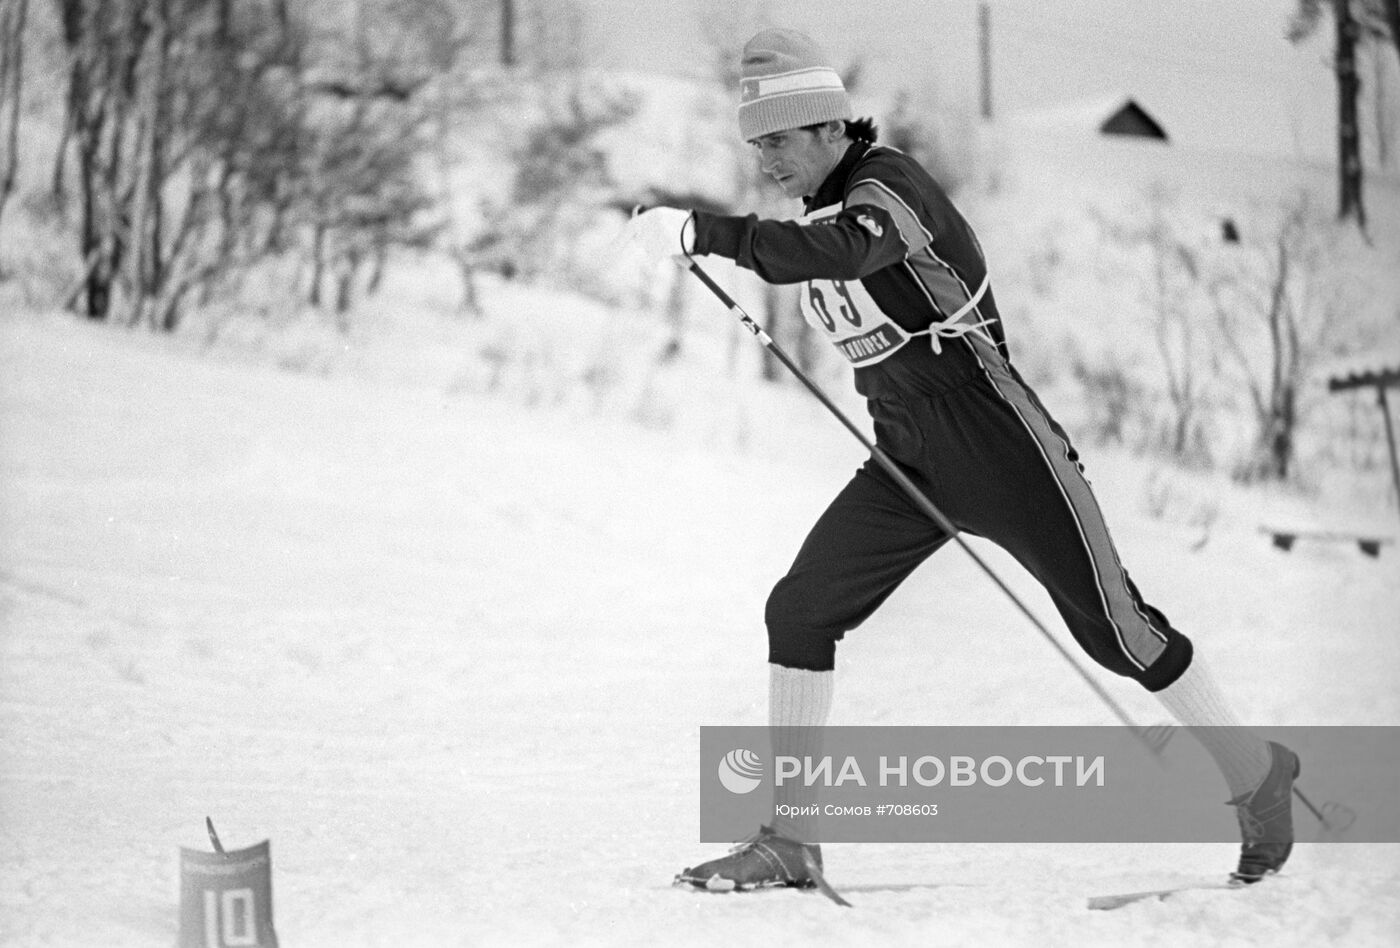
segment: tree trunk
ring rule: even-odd
[[[1390,37],[1395,48],[1398,60],[1400,57],[1400,0],[1382,0],[1387,22],[1389,27]]]
[[[168,48],[166,41],[166,1],[158,0],[151,7],[152,18],[149,55],[139,47],[131,52],[135,61],[146,60],[145,68],[137,67],[135,71],[137,84],[133,90],[131,110],[136,130],[134,147],[130,160],[132,172],[131,203],[127,236],[127,285],[130,293],[126,323],[132,326],[144,321],[155,322],[155,303],[159,293],[159,245],[153,238],[157,230],[154,223],[159,213],[161,186],[158,156],[161,136],[159,106],[164,75],[164,63]]]
[[[1363,192],[1363,173],[1357,103],[1359,98],[1360,82],[1356,60],[1356,50],[1359,28],[1351,12],[1351,0],[1334,0],[1336,31],[1335,69],[1338,83],[1339,220],[1354,219],[1362,229],[1366,226]]]
[[[0,18],[0,125],[4,130],[3,154],[0,159],[0,218],[15,187],[18,165],[18,132],[21,116],[20,102],[23,82],[23,41],[27,12],[27,0],[19,0],[7,6]]]
[[[475,264],[470,253],[455,247],[451,252],[457,264],[460,278],[462,282],[462,293],[457,311],[476,317],[481,316],[479,297],[475,280]]]
[[[216,9],[216,41],[221,48],[225,48],[229,45],[232,32],[232,0],[217,0]]]
[[[370,275],[366,284],[365,293],[368,297],[375,295],[379,292],[387,269],[389,249],[391,237],[385,230],[380,230],[375,233],[372,254],[372,263]]]
[[[312,244],[312,270],[310,279],[309,298],[309,304],[313,307],[319,307],[321,302],[321,284],[325,263],[325,249],[327,229],[323,223],[319,222],[315,225]]]
[[[336,268],[336,290],[334,304],[334,311],[337,317],[337,327],[342,334],[349,333],[349,321],[345,318],[352,305],[354,296],[354,282],[362,264],[362,253],[357,249],[351,249],[341,259]]]
[[[1385,78],[1386,74],[1385,64],[1381,55],[1370,56],[1373,72],[1372,76],[1375,93],[1373,97],[1374,105],[1373,119],[1376,132],[1378,159],[1378,167],[1383,170],[1390,168],[1393,162],[1392,141],[1395,135],[1391,104],[1388,100],[1390,95],[1387,91]]]
[[[61,0],[61,15],[64,42],[70,57],[68,86],[65,98],[65,114],[62,132],[55,156],[51,184],[51,193],[61,207],[66,203],[66,160],[69,146],[73,139],[80,109],[85,98],[86,71],[82,61],[80,44],[82,35],[81,24],[81,8],[78,0]]]
[[[84,316],[95,321],[105,320],[108,314],[112,276],[110,261],[112,257],[99,229],[98,189],[99,175],[96,143],[87,135],[79,133],[79,170],[83,204],[80,231],[80,245],[85,269]]]

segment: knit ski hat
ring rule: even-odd
[[[790,29],[767,29],[755,35],[744,47],[741,64],[741,98],[739,120],[742,139],[750,141],[771,133],[853,116],[851,103],[841,78],[820,48],[806,35]]]

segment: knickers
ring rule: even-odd
[[[1159,611],[1145,603],[1121,564],[1096,501],[1065,433],[1008,364],[987,358],[984,373],[938,395],[885,393],[871,400],[877,442],[960,530],[992,540],[1011,554],[1045,587],[1077,643],[1099,664],[1156,692],[1174,681],[1190,662],[1191,644]],[[772,664],[827,671],[834,667],[835,643],[870,616],[910,573],[950,538],[908,498],[890,475],[872,457],[854,476],[814,525],[786,576],[775,586],[765,608]],[[962,594],[1000,596],[992,584]]]

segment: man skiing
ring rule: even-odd
[[[877,144],[872,121],[855,119],[842,79],[811,39],[793,30],[769,29],[754,36],[743,48],[739,125],[743,138],[757,147],[761,167],[789,197],[804,199],[806,216],[795,222],[657,208],[638,214],[630,225],[634,239],[658,257],[696,254],[728,257],[771,283],[802,283],[803,316],[853,364],[856,389],[867,399],[876,441],[958,529],[984,537],[1006,549],[1045,587],[1075,640],[1098,664],[1145,687],[1200,740],[1220,768],[1239,816],[1244,845],[1232,880],[1251,884],[1280,869],[1292,848],[1291,789],[1300,768],[1296,754],[1241,727],[1190,641],[1142,598],[1123,566],[1067,436],[1013,367],[986,263],[973,230],[930,175],[906,154]],[[899,488],[884,467],[867,460],[817,521],[766,605],[773,754],[815,757],[831,709],[837,641],[868,618],[912,571],[951,538]],[[811,817],[776,818],[725,856],[681,872],[676,881],[714,889],[814,885],[822,858]]]

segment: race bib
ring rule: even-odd
[[[934,354],[941,354],[941,339],[956,339],[975,332],[992,342],[983,331],[993,320],[963,322],[964,317],[975,310],[989,287],[989,274],[985,274],[979,286],[959,309],[943,320],[934,322],[926,329],[913,332],[904,329],[883,312],[859,280],[848,281],[821,279],[807,280],[800,299],[802,311],[807,322],[821,332],[856,367],[872,365],[894,354],[915,337],[928,336]],[[842,209],[840,205],[831,205],[812,212],[798,220],[801,224],[819,226],[835,217]]]
[[[821,333],[856,367],[875,364],[902,348],[913,337],[883,312],[858,279],[850,281],[815,279],[806,282],[799,300],[805,320]],[[840,212],[841,205],[831,205],[812,212],[799,220],[801,224],[819,226]]]

